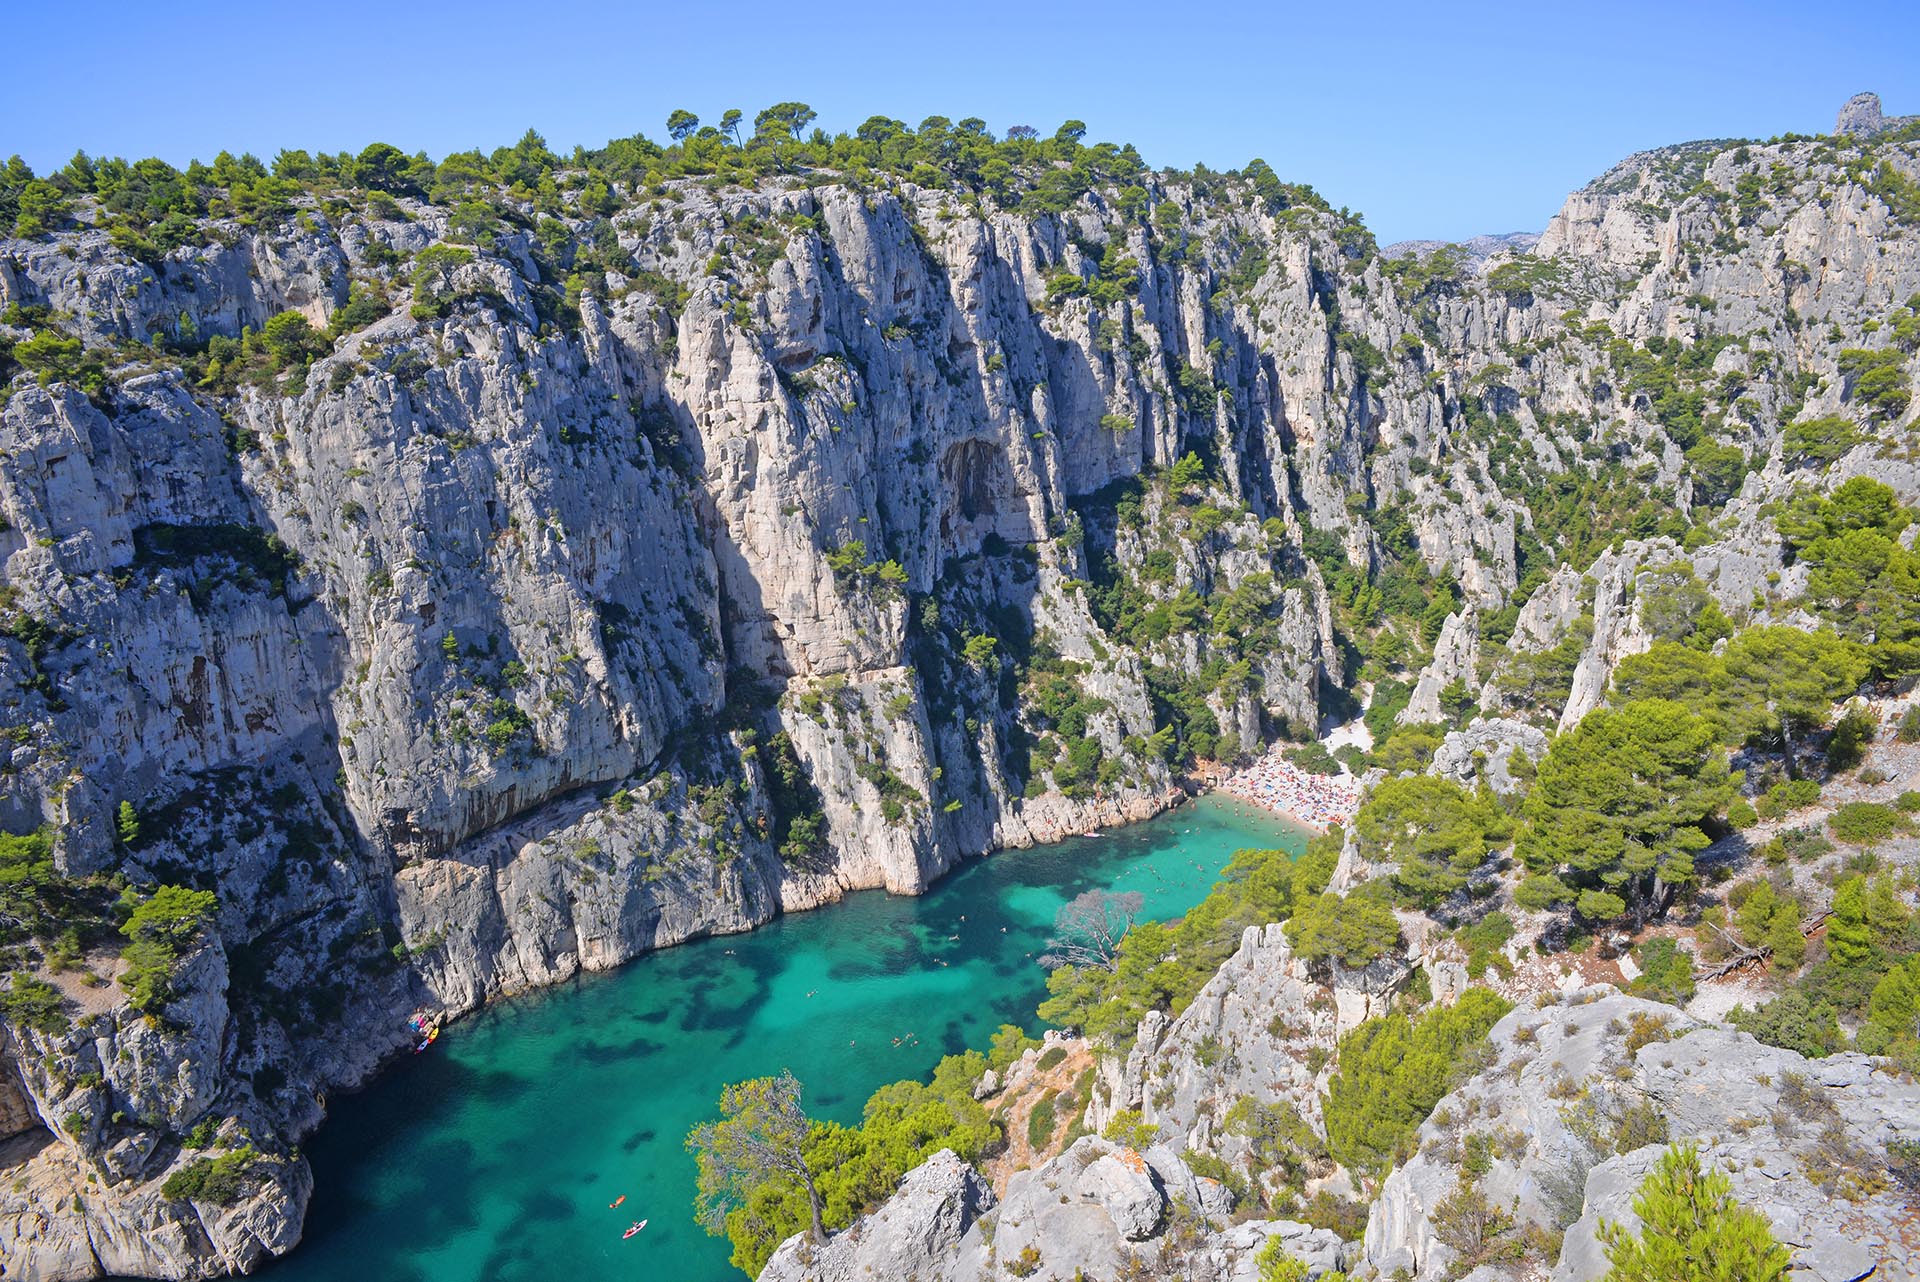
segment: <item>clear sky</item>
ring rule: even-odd
[[[707,119],[788,99],[810,103],[831,132],[880,114],[915,123],[930,113],[1051,129],[1070,116],[1088,122],[1090,140],[1133,141],[1152,165],[1236,167],[1253,157],[1363,213],[1383,241],[1542,228],[1565,194],[1636,149],[1695,138],[1827,132],[1842,101],[1863,88],[1881,93],[1888,114],[1920,113],[1920,0],[1732,3],[1547,0],[1530,4],[1172,2],[1040,0],[900,4],[526,0],[441,5],[426,0],[67,4],[24,0],[7,13],[7,75],[0,87],[0,155],[17,152],[43,172],[74,152],[210,160],[217,151],[356,150],[374,139],[430,154],[510,143],[532,125],[560,152],[641,131],[662,139],[667,112],[684,106]]]

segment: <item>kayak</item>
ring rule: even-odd
[[[631,1238],[638,1234],[646,1227],[648,1220],[643,1219],[631,1225],[632,1226],[621,1235],[623,1240]]]

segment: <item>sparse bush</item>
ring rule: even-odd
[[[1149,1148],[1158,1140],[1159,1126],[1145,1122],[1140,1110],[1119,1110],[1109,1121],[1102,1133],[1103,1137],[1111,1142],[1142,1150]]]
[[[1030,1110],[1027,1121],[1026,1133],[1029,1146],[1037,1151],[1045,1149],[1050,1142],[1058,1124],[1056,1109],[1057,1091],[1047,1090]]]

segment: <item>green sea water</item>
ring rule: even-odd
[[[790,1069],[803,1082],[809,1114],[851,1123],[877,1086],[927,1074],[942,1055],[985,1045],[1000,1023],[1034,1024],[1046,977],[1037,963],[1057,908],[1090,887],[1143,893],[1147,918],[1176,917],[1203,897],[1234,850],[1246,846],[1304,848],[1303,833],[1227,800],[1206,797],[1190,807],[1108,835],[973,861],[917,899],[863,891],[836,905],[779,919],[750,934],[698,941],[640,958],[622,969],[498,1003],[451,1027],[430,1052],[405,1060],[359,1095],[334,1099],[331,1118],[307,1146],[317,1182],[302,1246],[266,1273],[271,1282],[550,1282],[554,1279],[673,1279],[677,1282],[740,1282],[724,1240],[707,1236],[692,1218],[694,1166],[682,1143],[689,1128],[712,1115],[723,1083]],[[622,1241],[621,1230],[640,1217],[651,1221],[642,1235]]]

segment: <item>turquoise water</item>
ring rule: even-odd
[[[810,1115],[854,1123],[868,1094],[889,1081],[926,1075],[942,1055],[984,1045],[1002,1022],[1032,1024],[1045,979],[1037,962],[1058,906],[1090,887],[1144,893],[1147,917],[1175,917],[1200,900],[1237,847],[1304,847],[1300,832],[1228,801],[1210,799],[1112,834],[974,861],[918,899],[865,891],[833,906],[780,919],[750,934],[699,941],[643,957],[612,974],[591,976],[491,1007],[449,1029],[430,1053],[404,1060],[362,1095],[335,1099],[330,1119],[307,1147],[317,1182],[303,1244],[266,1274],[271,1282],[410,1282],[415,1279],[502,1282],[621,1278],[740,1282],[724,1240],[707,1236],[692,1218],[694,1170],[682,1142],[689,1128],[712,1115],[722,1084],[790,1068],[802,1082]],[[628,1242],[619,1233],[642,1216],[650,1227]]]

